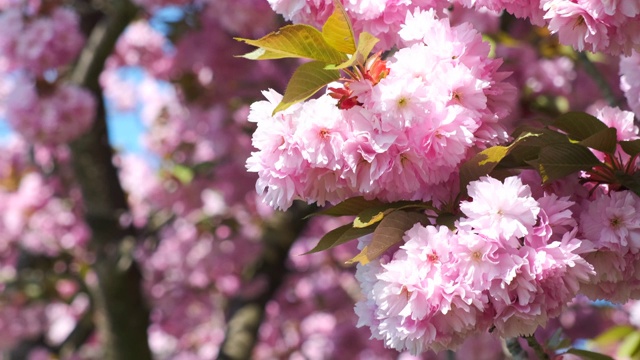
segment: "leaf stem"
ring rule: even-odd
[[[536,355],[538,359],[543,360],[549,360],[550,358],[549,356],[544,350],[540,344],[534,336],[535,335],[530,335],[523,338],[526,339],[528,345],[534,350]]]

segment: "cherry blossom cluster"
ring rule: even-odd
[[[233,156],[235,146],[245,146],[246,137],[237,126],[226,126],[235,121],[235,110],[229,104],[239,104],[239,99],[247,96],[256,97],[245,85],[258,81],[267,86],[284,86],[288,67],[276,64],[263,64],[257,68],[250,63],[237,64],[232,57],[219,56],[220,52],[240,53],[242,48],[238,42],[233,40],[230,34],[263,34],[272,26],[273,18],[256,15],[268,10],[268,4],[261,1],[250,0],[252,11],[247,11],[247,2],[216,2],[209,4],[197,13],[201,28],[187,32],[173,44],[147,20],[141,19],[132,24],[118,41],[114,53],[107,61],[107,68],[101,75],[101,83],[105,89],[105,95],[119,109],[126,111],[136,110],[138,105],[143,123],[150,131],[144,135],[145,145],[154,153],[165,159],[178,163],[192,165],[219,160],[226,156]],[[142,80],[135,84],[123,82],[120,70],[139,65],[144,71]],[[216,10],[225,10],[243,14],[243,21],[252,25],[239,30],[227,24],[228,16],[223,16]],[[244,11],[231,11],[237,7],[245,6]],[[234,132],[233,137],[224,132]],[[201,43],[209,43],[206,48]]]
[[[632,54],[620,62],[621,85],[631,108],[639,114],[637,37],[638,7],[635,1],[444,1],[342,1],[357,33],[365,30],[381,38],[379,49],[399,48],[369,69],[377,77],[349,78],[330,85],[329,93],[271,116],[282,95],[270,90],[250,108],[243,104],[259,95],[257,88],[284,88],[291,70],[274,62],[249,63],[225,55],[244,51],[232,36],[260,36],[273,29],[277,21],[265,14],[269,6],[296,22],[320,24],[333,12],[332,0],[134,0],[151,15],[167,6],[178,6],[188,20],[180,21],[170,39],[140,16],[119,39],[100,79],[105,95],[121,109],[137,111],[148,129],[143,142],[156,159],[118,154],[115,159],[132,213],[119,215],[123,226],[132,225],[141,230],[134,256],[143,274],[144,291],[151,309],[149,346],[157,359],[209,359],[217,356],[225,335],[225,313],[232,297],[254,294],[265,284],[246,280],[244,272],[261,253],[262,228],[274,211],[260,202],[287,209],[293,200],[333,204],[353,196],[391,200],[422,199],[450,206],[458,192],[458,166],[481,149],[507,141],[505,120],[532,110],[517,102],[510,80],[535,95],[568,98],[572,109],[583,109],[600,96],[568,57],[543,58],[531,44],[497,44],[496,54],[507,58],[509,69],[489,57],[490,47],[466,21],[495,32],[500,18],[485,9],[506,11],[557,31],[562,42],[580,49]],[[417,355],[424,351],[458,348],[458,358],[499,359],[503,354],[495,334],[507,337],[529,334],[556,317],[545,332],[572,322],[583,331],[573,338],[595,337],[598,328],[630,320],[619,308],[604,321],[585,310],[590,303],[582,297],[565,306],[578,293],[619,303],[640,296],[638,260],[640,255],[639,199],[630,191],[594,184],[598,173],[586,173],[542,187],[537,173],[526,171],[500,181],[489,177],[471,183],[455,227],[416,225],[404,235],[404,241],[379,258],[354,270],[340,265],[356,253],[345,246],[303,257],[328,230],[343,223],[316,217],[291,249],[284,283],[269,303],[252,358],[446,359],[446,353]],[[40,344],[30,354],[30,360],[102,358],[102,340],[94,332],[80,350],[70,354],[54,354],[93,306],[80,283],[95,287],[94,273],[72,280],[60,279],[90,265],[84,253],[90,233],[81,219],[78,193],[65,169],[69,159],[64,145],[89,129],[97,100],[65,80],[83,42],[75,12],[54,2],[0,0],[0,22],[6,31],[0,35],[0,114],[25,138],[0,151],[0,346],[2,352],[27,338]],[[594,107],[590,113],[618,131],[618,141],[639,139],[632,114],[616,108]],[[53,285],[35,276],[38,292],[14,290],[29,273],[28,261],[34,258]],[[119,70],[140,67],[144,74],[139,84],[124,81]],[[601,161],[635,162],[619,148],[614,158],[596,151]],[[246,120],[257,125],[252,156]],[[532,29],[526,26],[520,33],[524,39]],[[597,66],[611,66],[611,58]]]
[[[404,244],[372,263],[359,266],[356,275],[367,299],[356,304],[356,312],[360,317],[359,325],[371,327],[373,337],[398,350],[406,349],[416,354],[429,349],[438,350],[456,348],[470,335],[491,330],[504,338],[532,334],[536,329],[561,314],[567,304],[578,294],[584,294],[594,300],[603,299],[620,304],[639,297],[637,268],[640,239],[640,200],[635,193],[602,185],[589,189],[572,178],[541,188],[539,176],[532,171],[525,171],[518,177],[509,177],[502,182],[489,177],[470,183],[467,190],[471,200],[461,202],[460,209],[465,216],[457,221],[453,230],[443,226],[424,226],[417,224],[404,235]],[[616,128],[618,140],[635,140],[639,138],[638,127],[634,125],[632,113],[611,107],[595,107],[592,113],[606,125]],[[635,161],[618,148],[615,157],[621,161]],[[601,153],[596,153],[607,162],[608,158]],[[368,242],[361,239],[361,246]]]
[[[239,7],[243,10],[233,13],[256,26],[240,29],[252,35],[274,19],[263,16],[269,5],[261,1],[216,1],[197,13],[201,27],[187,32],[172,44],[145,19],[137,20],[121,37],[100,79],[109,99],[121,110],[140,110],[139,116],[148,129],[142,138],[143,144],[161,163],[152,167],[145,158],[121,153],[117,159],[122,184],[127,192],[131,210],[122,220],[141,228],[155,225],[154,220],[167,221],[156,233],[144,238],[135,253],[145,278],[144,289],[151,308],[149,346],[158,359],[208,359],[216,357],[225,335],[225,312],[229,299],[261,285],[248,283],[242,273],[261,253],[261,225],[274,211],[260,204],[254,191],[255,175],[247,173],[244,165],[251,148],[250,137],[244,129],[248,106],[233,107],[251,88],[238,87],[239,83],[284,86],[285,67],[268,63],[258,70],[249,64],[233,64],[233,57],[220,56],[222,51],[240,53],[240,48],[230,35],[234,30],[222,22],[232,19],[217,10]],[[141,65],[144,71],[142,80],[136,84],[121,80],[119,69]],[[177,175],[177,167],[192,174],[188,180]]]
[[[447,19],[436,19],[434,11],[408,14],[400,34],[406,46],[389,58],[386,64],[388,75],[375,84],[366,78],[348,82],[341,93],[349,93],[352,106],[337,107],[331,93],[295,106],[271,116],[273,110],[282,97],[273,90],[264,93],[267,100],[252,104],[249,120],[259,125],[253,137],[253,145],[258,149],[247,162],[248,169],[260,176],[256,187],[270,205],[285,209],[296,199],[323,204],[327,202],[333,203],[358,195],[392,201],[403,199],[446,199],[446,190],[441,190],[462,161],[468,157],[470,150],[490,146],[506,139],[506,132],[497,122],[506,115],[513,90],[504,80],[508,74],[498,71],[500,61],[488,58],[489,47],[469,23],[451,27]]]
[[[634,51],[629,57],[621,57],[620,62],[620,76],[621,74],[620,85],[621,89],[623,90],[629,106],[636,115],[640,117],[640,73],[638,70],[640,67],[640,52]]]
[[[640,251],[639,204],[636,193],[606,185],[602,177],[606,167],[625,170],[631,176],[637,169],[637,161],[619,147],[614,155],[593,151],[606,166],[541,187],[541,177],[529,170],[501,181],[486,176],[468,185],[469,198],[458,205],[463,216],[451,227],[417,224],[404,234],[404,243],[371,263],[359,266],[356,275],[365,297],[356,306],[360,326],[370,326],[373,338],[383,340],[387,347],[415,354],[457,348],[469,337],[493,331],[504,338],[530,335],[561,314],[578,294],[620,303],[640,296],[636,265]],[[249,120],[258,124],[252,141],[256,149],[246,167],[260,176],[255,187],[269,205],[286,210],[295,199],[321,204],[338,202],[356,195],[388,201],[421,199],[448,205],[457,193],[455,180],[460,163],[481,149],[505,141],[504,119],[508,116],[513,89],[503,82],[507,74],[497,70],[501,63],[487,59],[488,47],[479,40],[470,24],[450,25],[449,19],[437,19],[438,10],[424,11],[417,9],[407,13],[394,38],[382,45],[395,44],[400,48],[384,60],[370,58],[364,76],[329,85],[328,93],[271,115],[283,96],[272,90],[263,93],[267,100],[252,104]],[[623,1],[612,3],[549,1],[505,4],[473,1],[463,5],[508,11],[541,25],[548,22],[551,32],[560,32],[560,41],[577,49],[629,54],[638,44],[630,31],[639,13],[636,5]],[[586,81],[568,57],[541,59],[535,48],[497,49],[521,56],[516,81],[535,95],[565,97],[574,102],[573,87]],[[632,112],[596,105],[588,110],[607,126],[617,129],[617,141],[639,139]],[[271,1],[275,10],[296,22],[316,22],[329,16],[330,3]],[[634,107],[637,63],[636,53],[621,61],[622,87]],[[357,27],[374,18],[354,13],[354,1],[344,5]],[[597,30],[579,7],[587,9],[603,26]],[[582,98],[579,109],[589,105]],[[370,241],[361,239],[361,249]],[[616,291],[625,283],[625,291]]]
[[[59,68],[72,62],[78,54],[84,43],[84,39],[79,30],[79,19],[75,11],[62,7],[56,7],[48,12],[43,6],[37,13],[26,12],[21,4],[17,3],[4,10],[0,14],[0,27],[4,29],[0,37],[0,58],[2,62],[0,68],[4,71],[15,69],[23,69],[36,74],[41,74],[45,71]]]
[[[584,257],[595,267],[596,276],[582,288],[581,292],[593,299],[605,299],[615,302],[623,302],[640,297],[640,278],[637,273],[637,265],[640,258],[640,198],[632,191],[600,186],[592,190],[592,195],[581,202],[580,230],[587,246],[591,246],[594,250]],[[634,123],[634,113],[610,107],[593,108],[595,116],[609,126],[617,129],[617,140],[640,140],[639,129]],[[629,164],[632,172],[637,168],[637,159],[633,159],[619,147],[614,156],[624,164]],[[603,154],[595,154],[602,158]]]
[[[640,5],[634,0],[603,1],[599,0],[542,0],[530,1],[520,0],[516,1],[486,0],[447,0],[389,1],[343,1],[345,8],[354,19],[354,27],[357,32],[367,31],[382,39],[381,48],[387,48],[402,41],[397,36],[399,25],[406,13],[419,9],[434,9],[441,14],[450,7],[463,6],[500,12],[504,10],[520,18],[527,18],[534,24],[540,26],[546,25],[554,33],[558,33],[561,42],[578,50],[601,51],[613,54],[630,54],[631,50],[640,46],[640,42],[635,35],[638,30],[638,21],[640,13]],[[303,0],[268,0],[275,12],[296,23],[322,24],[331,13],[332,0],[317,1]]]
[[[382,341],[370,339],[370,330],[362,328],[356,328],[357,318],[353,311],[353,301],[359,297],[359,286],[351,268],[338,265],[354,255],[356,248],[338,247],[326,252],[322,252],[299,256],[312,249],[321,237],[334,226],[344,224],[343,220],[331,219],[327,220],[318,217],[312,221],[290,250],[288,261],[290,272],[278,293],[266,306],[266,318],[260,329],[260,341],[256,346],[253,355],[254,359],[269,359],[287,357],[313,359],[326,359],[340,357],[352,359],[446,360],[446,353],[437,354],[433,352],[415,356],[406,351],[399,353],[392,349],[385,348]],[[455,355],[461,358],[500,359],[501,349],[497,338],[488,334],[480,334],[476,337],[471,335]]]
[[[388,1],[384,1],[343,1],[345,9],[353,20],[354,32],[359,33],[365,31],[372,34],[381,40],[380,48],[389,48],[400,41],[398,34],[407,12],[412,12],[416,8],[425,10],[432,9],[440,14],[451,5],[449,0]],[[283,15],[285,19],[297,23],[304,23],[318,25],[324,23],[333,10],[333,0],[310,1],[304,0],[267,0],[276,13]]]
[[[23,76],[15,78],[11,92],[1,101],[8,123],[27,140],[34,143],[53,145],[69,142],[87,131],[93,123],[95,115],[95,100],[91,94],[83,88],[68,83],[52,84],[42,81],[35,82]]]
[[[519,42],[515,46],[509,43],[497,43],[495,50],[496,56],[503,59],[504,63],[501,69],[512,73],[508,79],[518,90],[521,101],[541,103],[542,107],[556,107],[560,112],[569,111],[585,111],[595,103],[599,105],[605,104],[601,89],[586,69],[569,56],[565,56],[555,50],[551,51],[545,46],[558,46],[557,39],[545,35],[541,40],[544,45],[527,42],[526,38],[538,29],[522,19],[515,19],[514,30],[509,34]],[[618,65],[620,61],[618,56],[607,56],[600,54],[602,61],[593,61],[594,66],[607,84],[611,84],[611,92],[614,99],[623,99],[624,94],[616,85],[621,81]],[[504,126],[515,125],[515,121],[522,121],[533,115],[530,111],[515,104],[511,113]]]
[[[638,276],[638,262],[640,258],[640,227],[638,223],[640,216],[640,198],[635,194],[627,190],[621,191],[612,191],[607,193],[599,189],[595,194],[593,199],[582,204],[584,208],[580,218],[580,225],[584,238],[592,243],[595,250],[584,257],[594,266],[597,276],[580,290],[592,299],[607,299],[611,301],[623,303],[631,299],[640,299],[640,276]]]
[[[454,231],[442,226],[423,226],[418,224],[405,233],[404,242],[396,252],[374,263],[359,267],[357,275],[367,299],[356,304],[356,311],[360,317],[359,326],[371,326],[373,337],[384,340],[387,346],[400,350],[407,349],[415,355],[429,349],[439,350],[455,348],[470,335],[492,330],[503,337],[513,337],[534,332],[539,325],[544,326],[550,318],[558,316],[567,302],[571,300],[593,272],[591,265],[581,257],[581,242],[577,237],[577,225],[569,208],[575,204],[567,199],[548,194],[535,200],[528,185],[524,185],[518,177],[510,177],[501,182],[487,176],[467,186],[472,200],[462,202],[461,209],[467,217],[460,219]]]
[[[136,96],[142,105],[141,114],[142,121],[151,130],[144,134],[142,140],[148,149],[161,158],[185,165],[194,165],[216,161],[226,158],[238,158],[239,154],[244,154],[249,145],[249,138],[235,123],[233,119],[234,115],[232,111],[220,103],[203,105],[196,102],[192,103],[186,102],[180,92],[174,88],[166,86],[154,79],[147,77],[136,87]]]
[[[255,349],[252,358],[259,359],[270,359],[287,357],[314,359],[325,359],[341,357],[353,359],[383,359],[397,356],[393,350],[385,349],[382,342],[369,340],[370,333],[365,329],[355,329],[356,317],[353,311],[353,294],[357,294],[359,290],[351,268],[339,267],[335,265],[354,255],[353,249],[337,248],[330,252],[317,253],[305,256],[299,255],[310,250],[320,238],[333,225],[343,223],[339,221],[326,221],[317,217],[309,225],[291,248],[287,262],[290,272],[281,288],[265,308],[266,318],[260,329],[260,340]]]
[[[5,29],[0,36],[0,77],[6,82],[11,83],[9,93],[0,95],[0,110],[13,128],[31,142],[52,145],[68,142],[85,132],[92,124],[95,113],[95,100],[88,91],[72,84],[60,83],[56,81],[64,72],[64,68],[76,59],[84,43],[84,38],[80,32],[78,15],[72,10],[61,6],[47,6],[37,3],[26,6],[19,1],[7,6],[0,14],[0,26]]]
[[[500,11],[504,10],[520,18],[527,18],[534,24],[540,26],[547,26],[552,33],[558,33],[561,43],[572,46],[577,50],[600,51],[615,54],[629,54],[633,48],[637,48],[640,44],[634,34],[637,29],[637,21],[640,14],[640,6],[634,0],[625,0],[606,2],[598,0],[583,0],[579,1],[563,0],[513,1],[457,0],[463,6],[480,8],[485,7],[494,11]]]
[[[29,305],[22,304],[19,310],[9,304],[3,304],[3,310],[6,314],[7,318],[3,325],[7,334],[22,335],[15,342],[26,339],[33,341],[38,338],[43,339],[43,343],[29,348],[28,354],[23,352],[28,360],[50,360],[54,358],[51,348],[65,346],[70,335],[76,330],[76,326],[90,310],[90,299],[86,293],[78,293],[78,287],[66,280],[58,280],[57,287],[59,298],[51,299],[46,303],[39,301]],[[72,359],[94,359],[100,357],[99,344],[96,336],[90,336],[83,345],[81,350],[71,355]],[[3,343],[0,348],[11,348]],[[22,326],[24,329],[22,334],[18,331]],[[24,333],[28,326],[30,333]]]
[[[149,342],[151,349],[158,358],[165,359],[180,357],[203,359],[215,357],[224,338],[224,314],[226,299],[246,290],[247,284],[243,281],[242,272],[260,253],[261,245],[258,240],[262,232],[258,226],[262,220],[252,207],[255,202],[246,197],[255,178],[249,177],[243,168],[243,160],[228,165],[236,171],[223,167],[217,168],[221,176],[218,180],[208,176],[199,176],[187,184],[163,176],[136,157],[124,156],[119,159],[123,184],[128,192],[133,214],[133,224],[143,227],[150,216],[160,213],[175,217],[155,235],[150,237],[137,249],[136,256],[145,275],[145,293],[152,306],[149,333]],[[248,148],[240,156],[244,160],[248,155]],[[148,187],[138,186],[143,181],[147,183]],[[265,216],[272,213],[265,208]]]
[[[68,175],[68,150],[43,146],[29,146],[22,138],[12,138],[3,145],[0,154],[0,230],[0,287],[2,294],[0,301],[0,329],[5,335],[0,343],[0,349],[4,351],[16,346],[20,341],[44,336],[50,344],[56,345],[61,343],[73,329],[78,318],[82,316],[87,308],[88,299],[73,301],[78,289],[72,281],[59,279],[67,269],[66,259],[73,255],[83,259],[90,233],[81,216],[78,192],[66,182]],[[57,267],[47,272],[44,280],[39,258],[56,260]],[[53,287],[54,299],[44,300],[41,296],[50,283]],[[55,175],[50,171],[57,167]],[[31,286],[31,292],[23,291]],[[59,298],[69,300],[69,304]]]
[[[576,2],[567,0],[541,0],[540,7],[545,12],[543,17],[551,31],[558,34],[560,40],[563,44],[570,45],[579,51],[585,50],[595,52],[600,51],[612,54],[630,54],[631,50],[640,46],[640,41],[635,34],[638,30],[638,21],[640,17],[640,4],[632,0],[624,0],[609,2],[605,2],[598,0],[580,1]],[[530,18],[535,22],[536,15],[532,14]]]
[[[70,251],[76,247],[84,245],[89,237],[88,229],[73,208],[73,203],[55,196],[49,183],[39,175],[34,173],[26,175],[22,178],[18,189],[14,193],[3,194],[6,202],[3,208],[4,236],[11,236],[24,248],[33,253],[54,256],[66,251]]]
[[[161,77],[165,77],[168,70],[172,63],[172,55],[170,49],[168,51],[169,43],[165,36],[157,30],[152,27],[147,20],[138,20],[127,27],[123,35],[119,38],[113,53],[108,59],[107,67],[110,69],[124,66],[133,67],[137,66],[142,67],[153,76]],[[101,77],[108,76],[112,72],[106,71],[101,74]]]
[[[79,199],[71,192],[67,192],[64,185],[59,177],[46,176],[38,172],[36,167],[28,163],[25,158],[28,148],[23,141],[16,139],[8,146],[4,146],[0,160],[1,172],[1,182],[0,191],[2,214],[0,218],[0,227],[2,231],[2,243],[25,249],[32,253],[50,256],[56,256],[63,252],[68,252],[85,244],[89,236],[89,230],[81,219],[76,203]],[[35,151],[50,153],[46,148]]]
[[[22,339],[36,336],[41,333],[46,325],[45,308],[42,303],[34,304],[25,304],[24,301],[14,300],[13,303],[6,301],[0,302],[0,329],[5,335],[0,342],[0,349],[9,349],[16,345]]]

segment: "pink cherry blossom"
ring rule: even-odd
[[[86,132],[93,123],[95,112],[95,101],[92,95],[86,90],[70,84],[57,85],[32,83],[25,77],[15,82],[12,93],[4,99],[7,121],[23,136],[30,141],[46,144],[57,144],[71,141]]]
[[[640,206],[637,195],[629,191],[615,191],[606,195],[598,191],[596,199],[588,204],[580,218],[581,228],[586,238],[598,244],[603,247],[620,251],[624,253],[628,251],[634,254],[640,252]]]
[[[424,12],[416,11],[405,18],[408,23],[400,35],[406,37],[408,46],[400,49],[388,61],[389,74],[378,82],[363,80],[348,84],[348,91],[354,90],[359,104],[348,109],[337,109],[335,101],[327,95],[296,105],[272,116],[273,110],[281,98],[276,92],[264,93],[268,100],[253,104],[248,118],[259,125],[252,144],[258,149],[247,162],[248,170],[259,173],[257,188],[267,203],[280,208],[288,208],[294,199],[320,203],[335,203],[351,196],[377,197],[389,201],[405,199],[432,199],[474,147],[486,147],[506,138],[506,133],[497,121],[508,113],[503,99],[515,95],[503,81],[507,75],[497,70],[501,62],[488,59],[489,48],[469,23],[451,27],[447,19],[436,19],[434,11]],[[416,39],[410,40],[407,34],[415,18],[422,19],[433,34],[420,32]],[[337,84],[332,91],[347,90],[346,85]],[[419,59],[426,66],[414,67],[415,59]],[[444,41],[436,42],[435,33],[444,36]],[[326,134],[322,142],[315,134]]]
[[[629,57],[620,57],[620,84],[621,88],[624,92],[627,102],[634,113],[638,116],[640,116],[640,86],[638,85],[640,82],[640,53],[634,51]]]
[[[53,69],[66,65],[75,59],[85,42],[79,31],[79,19],[76,13],[68,8],[56,7],[51,14],[36,17],[26,22],[18,7],[13,7],[0,15],[0,23],[4,29],[11,29],[0,36],[0,47],[2,56],[7,58],[12,68],[25,69],[39,74],[46,70]]]
[[[515,238],[522,237],[530,233],[540,211],[539,203],[531,196],[531,190],[527,185],[523,185],[520,179],[516,177],[510,177],[504,180],[504,183],[489,177],[485,177],[468,185],[468,193],[473,201],[463,201],[460,207],[468,218],[461,224],[473,227],[480,233],[490,237],[503,239],[510,242]]]

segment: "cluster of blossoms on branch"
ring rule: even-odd
[[[14,347],[25,339],[43,336],[53,343],[61,343],[87,308],[87,294],[76,296],[77,285],[65,275],[69,265],[65,258],[72,255],[82,259],[86,258],[86,247],[91,233],[83,220],[78,189],[68,183],[68,172],[63,170],[55,175],[51,172],[56,163],[68,161],[68,151],[41,146],[31,147],[22,139],[14,138],[3,145],[0,160],[0,197],[2,201],[2,215],[0,219],[0,287],[2,294],[0,301],[0,330],[6,335],[0,345],[2,350]],[[57,267],[43,276],[38,259],[58,259]],[[35,290],[28,296],[22,291],[21,286],[32,286]],[[46,302],[40,299],[46,292],[55,294]]]
[[[248,119],[258,125],[252,141],[257,150],[247,162],[247,169],[260,175],[255,188],[268,205],[286,210],[294,200],[337,205],[323,214],[357,216],[351,229],[347,224],[328,233],[312,251],[323,250],[373,232],[360,240],[361,253],[349,262],[360,262],[356,275],[365,298],[357,303],[358,325],[371,328],[372,338],[382,339],[387,347],[417,355],[427,350],[457,349],[468,337],[488,332],[507,338],[530,335],[564,312],[567,305],[579,294],[615,302],[637,299],[640,208],[636,181],[638,127],[634,125],[634,113],[596,104],[589,109],[593,115],[580,124],[569,115],[536,132],[535,128],[518,129],[510,139],[505,128],[514,93],[499,60],[489,58],[489,46],[468,22],[452,27],[444,7],[450,3],[345,3],[343,9],[335,2],[271,1],[273,9],[296,22],[323,24],[322,35],[333,46],[325,30],[334,26],[340,11],[353,17],[353,29],[383,37],[377,48],[384,50],[396,46],[384,60],[377,54],[328,87],[327,93],[308,101],[294,102],[291,92],[301,86],[295,73],[283,97],[272,89],[263,93],[267,100],[253,103]],[[631,55],[621,61],[622,88],[634,110],[637,106],[637,39],[632,36],[640,8],[630,1],[602,2],[549,1],[505,4],[474,1],[462,5],[508,11],[559,34],[560,41],[577,49]],[[267,37],[249,44],[275,52],[282,50]],[[499,168],[511,175],[484,176]],[[548,67],[562,72],[562,64],[549,62]],[[260,59],[263,53],[250,53],[244,57]],[[353,57],[360,55],[363,36]],[[409,212],[414,206],[421,215]],[[547,146],[555,148],[557,156]]]
[[[540,338],[561,327],[573,338],[591,338],[607,326],[638,326],[638,303],[610,309],[594,308],[586,298],[621,302],[640,298],[640,209],[636,175],[638,130],[631,112],[597,104],[585,72],[544,31],[530,27],[522,18],[558,34],[563,45],[611,54],[597,63],[608,81],[619,81],[631,110],[640,113],[638,38],[640,7],[634,0],[451,1],[445,0],[384,1],[334,0],[135,0],[139,15],[118,40],[99,77],[103,100],[68,81],[85,41],[79,30],[85,8],[72,9],[73,1],[0,1],[0,65],[0,115],[23,137],[2,148],[0,164],[0,350],[27,348],[30,360],[58,358],[102,359],[102,335],[85,327],[97,310],[89,289],[97,285],[79,191],[71,173],[68,142],[80,137],[92,124],[102,101],[109,111],[135,112],[147,129],[142,141],[153,160],[117,153],[114,159],[132,211],[117,215],[121,225],[138,230],[135,244],[123,242],[123,259],[135,262],[141,270],[143,293],[150,306],[149,347],[157,359],[211,359],[222,352],[229,313],[238,300],[259,296],[269,285],[263,272],[250,277],[263,260],[265,233],[276,208],[288,209],[295,200],[336,206],[322,212],[340,212],[349,203],[357,208],[355,222],[314,217],[284,258],[282,283],[269,299],[251,358],[443,359],[451,354],[426,352],[457,348],[458,358],[504,359],[497,337],[514,337],[538,332]],[[259,97],[258,88],[284,89],[292,62],[250,64],[225,55],[245,50],[232,36],[262,36],[278,22],[267,14],[269,6],[289,20],[318,26],[337,16],[335,4],[342,4],[355,33],[368,33],[380,40],[368,50],[365,35],[343,61],[348,63],[320,97],[278,109],[292,92],[263,91],[264,100],[245,105]],[[566,111],[559,99],[567,99],[572,109],[588,110],[594,117],[578,116],[585,121],[586,135],[567,121],[537,133],[529,127],[509,135],[515,118]],[[549,158],[558,148],[573,151],[588,164],[560,177]],[[167,7],[183,18],[162,23],[161,10]],[[334,246],[359,237],[360,250]],[[141,71],[141,79],[132,82],[125,79],[131,69]],[[536,113],[533,99],[553,103]],[[82,343],[74,344],[75,334],[88,330]],[[359,261],[356,270],[342,263]],[[331,39],[331,25],[321,35]],[[520,19],[497,14],[505,10]],[[562,347],[547,345],[549,353]]]
[[[172,42],[143,15],[130,25],[115,45],[98,80],[106,99],[94,98],[88,90],[70,83],[71,72],[85,42],[79,27],[82,13],[57,2],[0,2],[0,24],[10,30],[0,34],[0,62],[2,85],[0,92],[0,116],[16,131],[2,148],[0,159],[0,197],[2,201],[0,252],[0,327],[2,356],[23,348],[34,351],[15,356],[32,359],[70,358],[77,359],[104,359],[104,337],[92,327],[96,306],[87,288],[96,288],[96,275],[90,268],[95,260],[88,245],[91,235],[83,216],[82,200],[74,177],[68,143],[83,135],[95,121],[97,103],[104,101],[108,112],[138,113],[146,129],[140,140],[147,151],[146,157],[117,153],[114,159],[132,211],[118,215],[122,227],[135,227],[141,234],[130,251],[143,272],[143,293],[151,308],[148,346],[159,359],[193,358],[208,359],[215,357],[225,336],[225,312],[230,299],[246,287],[243,271],[261,254],[262,225],[274,212],[257,204],[251,190],[256,179],[243,168],[252,144],[243,124],[248,110],[245,97],[255,98],[253,87],[284,85],[284,66],[266,64],[258,68],[245,64],[242,79],[233,58],[218,56],[223,51],[240,51],[240,45],[232,39],[233,35],[252,36],[262,34],[275,23],[275,16],[263,16],[269,9],[267,2],[250,0],[203,2],[196,9],[186,8],[199,24]],[[170,1],[145,3],[148,17],[161,7],[180,4]],[[137,68],[143,75],[140,82],[126,81],[122,74]],[[225,17],[221,9],[240,15]],[[80,343],[74,343],[82,332],[86,332]]]
[[[248,169],[261,175],[256,186],[259,193],[266,192],[266,201],[277,208],[288,208],[294,199],[303,199],[310,202],[336,203],[349,197],[362,196],[390,201],[414,199],[448,201],[450,189],[445,183],[450,180],[460,164],[471,152],[506,140],[508,134],[498,121],[506,115],[514,94],[513,86],[503,81],[508,74],[498,71],[501,61],[488,58],[489,45],[482,42],[481,36],[468,24],[451,27],[447,19],[436,19],[433,11],[410,14],[400,33],[404,46],[385,61],[379,60],[361,77],[329,88],[333,92],[271,115],[282,96],[272,90],[264,93],[268,101],[254,103],[248,120],[257,123],[257,130],[253,137],[253,143],[257,150],[248,161]],[[339,107],[333,98],[342,94]]]
[[[39,3],[2,2],[0,16],[0,25],[4,29],[0,37],[0,77],[4,88],[0,96],[0,114],[18,134],[4,140],[0,158],[0,195],[2,202],[0,253],[0,286],[3,291],[0,329],[6,337],[0,348],[5,349],[15,346],[23,339],[44,336],[52,342],[62,342],[73,326],[87,308],[86,303],[74,309],[75,282],[65,277],[68,263],[65,259],[57,262],[57,269],[43,276],[37,259],[48,258],[64,259],[71,254],[85,259],[90,230],[83,220],[79,189],[73,182],[69,166],[69,149],[58,145],[78,137],[90,127],[95,115],[95,100],[86,89],[60,80],[65,76],[68,66],[75,61],[85,41],[79,30],[79,18],[76,12],[64,7]],[[29,296],[21,290],[21,286],[36,286]],[[39,300],[45,294],[54,294],[49,303]]]
[[[593,266],[580,256],[586,249],[577,235],[577,224],[569,208],[576,203],[549,193],[535,200],[529,187],[516,177],[509,177],[503,182],[487,177],[469,184],[469,193],[473,200],[460,203],[460,207],[466,217],[461,218],[453,230],[443,226],[423,226],[418,224],[406,232],[403,245],[390,256],[358,268],[357,276],[367,299],[356,304],[356,311],[360,317],[359,325],[371,326],[374,338],[383,339],[387,345],[398,350],[409,349],[414,355],[431,348],[437,351],[456,347],[472,334],[492,331],[506,338],[532,333],[540,326],[545,326],[549,319],[559,316],[566,303],[573,299],[582,284],[588,282],[593,272]]]
[[[29,141],[51,145],[66,143],[76,138],[88,130],[95,116],[95,99],[88,91],[78,86],[61,81],[67,68],[75,61],[84,44],[84,38],[80,32],[78,15],[74,11],[63,7],[37,3],[26,5],[16,3],[7,5],[0,15],[0,27],[7,30],[0,35],[0,77],[10,84],[7,97],[0,98],[0,110],[14,129]]]
[[[519,18],[526,18],[532,23],[539,26],[547,26],[553,33],[557,33],[564,44],[570,45],[578,50],[599,51],[615,54],[630,54],[632,49],[638,47],[640,43],[636,36],[640,11],[640,5],[632,0],[603,1],[599,0],[583,0],[577,1],[565,0],[514,1],[486,0],[421,0],[417,1],[345,1],[345,9],[354,20],[353,25],[356,32],[367,31],[380,38],[384,47],[388,48],[399,42],[398,33],[407,13],[417,8],[434,10],[441,14],[446,13],[451,7],[462,6],[479,10],[488,10],[496,12],[506,11]],[[268,0],[274,10],[295,23],[322,24],[331,13],[332,0],[309,1],[301,0]]]
[[[640,66],[640,53],[634,50],[630,56],[620,58],[621,89],[623,90],[628,101],[629,106],[635,114],[640,114],[640,76],[637,70]]]

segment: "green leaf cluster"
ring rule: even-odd
[[[613,349],[617,349],[615,352],[615,358],[634,359],[640,359],[640,330],[628,325],[619,325],[610,328],[592,340],[587,343],[590,348]],[[586,359],[601,360],[613,359],[611,357],[596,353],[586,353],[582,350],[571,349],[567,352],[581,356]]]
[[[378,40],[371,34],[364,32],[360,34],[357,46],[352,25],[344,8],[339,0],[334,0],[334,10],[323,26],[322,31],[311,26],[302,24],[288,25],[257,40],[239,38],[235,39],[253,46],[258,49],[240,56],[252,60],[263,60],[287,58],[299,58],[312,60],[299,66],[294,72],[289,81],[282,100],[274,109],[273,114],[286,109],[296,103],[304,101],[328,84],[340,79],[340,70],[364,63]]]
[[[319,242],[308,254],[326,250],[363,236],[373,234],[371,242],[357,255],[346,263],[366,264],[377,258],[394,245],[402,241],[405,232],[418,223],[426,225],[430,222],[424,211],[433,208],[430,203],[418,201],[401,201],[390,203],[383,203],[377,200],[367,200],[362,197],[348,199],[331,208],[319,212],[313,215],[327,215],[336,217],[343,216],[355,216],[353,222],[334,229],[321,238]]]
[[[506,173],[514,170],[530,168],[538,171],[544,183],[546,184],[579,171],[588,171],[598,167],[608,168],[615,176],[614,181],[640,195],[640,176],[633,176],[623,171],[618,171],[603,163],[595,156],[592,150],[597,150],[613,157],[618,145],[633,158],[640,153],[640,141],[617,141],[616,129],[609,127],[593,116],[580,112],[569,112],[557,118],[545,128],[520,127],[512,134],[515,139],[509,146],[495,146],[484,150],[462,164],[460,173],[462,198],[466,197],[466,188],[468,184],[484,175]]]

